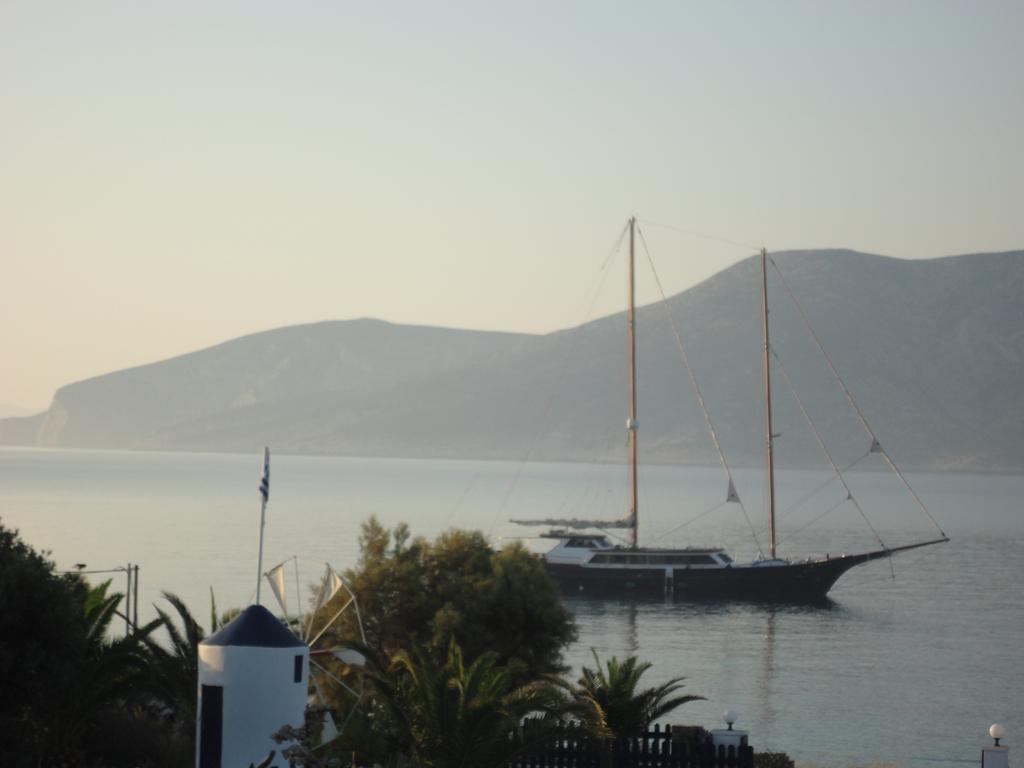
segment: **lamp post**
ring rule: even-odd
[[[1001,724],[995,723],[989,727],[989,735],[994,741],[994,746],[999,747],[1001,739],[1005,738],[1005,729]]]
[[[710,731],[712,742],[716,748],[721,747],[732,747],[737,749],[748,746],[748,732],[744,730],[732,728],[738,719],[737,713],[730,708],[724,711],[722,715],[723,720],[728,727],[725,729],[714,729]]]
[[[130,634],[133,626],[137,628],[138,624],[138,591],[139,565],[130,562],[123,566],[119,566],[109,569],[96,569],[88,570],[86,563],[74,563],[74,570],[62,572],[66,574],[84,575],[126,573],[126,589],[123,615],[126,623],[126,635]]]
[[[732,709],[727,709],[723,714],[723,719],[726,724],[729,731],[733,731],[733,726],[737,719],[737,714]]]
[[[1008,757],[1008,747],[1000,744],[1001,740],[1005,738],[1006,734],[1005,728],[1000,723],[993,723],[988,730],[989,735],[993,740],[993,746],[983,748],[981,763],[982,768],[1008,768],[1009,764]]]

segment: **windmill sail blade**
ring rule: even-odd
[[[325,568],[325,572],[322,578],[313,609],[314,613],[328,603],[331,599],[343,585],[343,581],[329,564]]]
[[[344,582],[331,566],[327,563],[316,597],[313,607],[310,613],[304,638],[308,645],[312,645],[341,613],[340,611],[322,628],[314,640],[310,641],[313,631],[314,622],[317,614],[334,596],[344,585]]]
[[[340,733],[330,712],[324,712],[325,716],[321,733],[320,745],[324,745],[338,738]]]
[[[348,600],[324,625],[312,640],[308,640],[307,644],[313,646],[343,614],[354,602],[354,597],[350,596]]]
[[[328,592],[327,603],[341,589],[344,584],[343,580],[341,578],[332,567],[328,565],[325,576]]]
[[[366,662],[365,656],[357,650],[348,648],[334,650],[332,654],[336,659],[349,666],[365,666]]]
[[[287,605],[287,598],[285,577],[284,562],[264,574],[268,582],[273,593],[277,600],[286,619],[289,615]]]
[[[310,661],[311,667],[316,669],[316,670],[332,680],[352,695],[358,699],[361,694],[336,675],[335,675],[325,667],[313,661]],[[323,697],[321,693],[321,699],[323,702]],[[318,692],[319,690],[319,686],[317,686]]]

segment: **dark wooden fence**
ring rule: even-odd
[[[561,739],[543,748],[530,750],[508,764],[508,768],[753,768],[753,751],[751,747],[715,747],[704,732],[694,733],[692,729],[677,729],[673,735],[673,728],[655,725],[652,729],[637,737],[600,743],[570,737]]]

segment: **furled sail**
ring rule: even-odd
[[[617,520],[592,520],[576,518],[560,518],[530,519],[524,520],[514,519],[509,522],[521,525],[536,526],[552,526],[575,530],[595,528],[600,529],[630,529],[635,527],[631,516]]]

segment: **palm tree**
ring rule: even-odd
[[[168,642],[167,647],[148,637],[145,641],[148,672],[148,685],[151,693],[166,709],[166,714],[184,730],[190,733],[195,720],[198,673],[198,646],[204,636],[204,631],[181,599],[173,593],[162,592],[164,599],[171,604],[177,616],[177,622],[168,612],[156,607],[159,625],[165,629]]]
[[[89,589],[83,605],[88,653],[88,663],[83,671],[85,683],[84,692],[88,700],[82,702],[84,710],[94,710],[106,703],[127,701],[138,697],[140,677],[146,665],[144,647],[150,633],[160,624],[156,619],[142,627],[132,627],[132,632],[122,637],[110,638],[110,626],[124,597],[123,593],[106,594],[110,584],[109,580]]]
[[[419,768],[495,768],[506,763],[517,754],[535,745],[548,742],[561,730],[564,698],[560,690],[545,680],[518,686],[514,670],[498,664],[497,655],[488,651],[466,665],[460,647],[452,641],[444,663],[439,665],[431,654],[423,649],[396,652],[388,658],[361,647],[367,659],[366,673],[379,714],[384,722],[382,734],[390,744],[392,755],[401,754]]]
[[[214,591],[210,586],[210,631],[211,635],[228,624],[242,613],[242,609],[237,607],[229,609],[218,614]]]
[[[144,639],[144,657],[146,669],[145,685],[149,694],[163,709],[163,714],[178,725],[186,735],[192,734],[195,720],[198,683],[198,648],[206,633],[181,598],[174,594],[166,591],[161,594],[173,609],[173,613],[154,606],[158,616],[149,629],[161,627],[165,630],[166,638],[164,643],[158,642],[147,633]],[[216,632],[240,613],[240,609],[232,609],[218,614],[214,594],[211,588],[211,632]]]
[[[68,681],[67,695],[72,706],[55,718],[54,730],[60,732],[66,744],[81,744],[83,736],[95,730],[96,726],[113,712],[124,712],[144,699],[143,679],[146,665],[144,645],[149,634],[159,623],[155,621],[141,627],[133,627],[130,633],[122,637],[111,637],[110,626],[124,597],[123,593],[108,594],[110,580],[85,590],[82,603],[84,626],[84,655],[79,664],[75,678]]]
[[[594,730],[607,732],[614,738],[622,738],[641,734],[652,723],[687,702],[705,699],[696,695],[675,695],[683,686],[684,677],[675,677],[660,686],[638,690],[641,677],[653,664],[639,661],[637,657],[631,656],[620,662],[614,655],[603,668],[596,651],[592,649],[596,669],[585,667],[577,684],[567,686],[580,711],[589,712],[594,720],[587,724]]]

